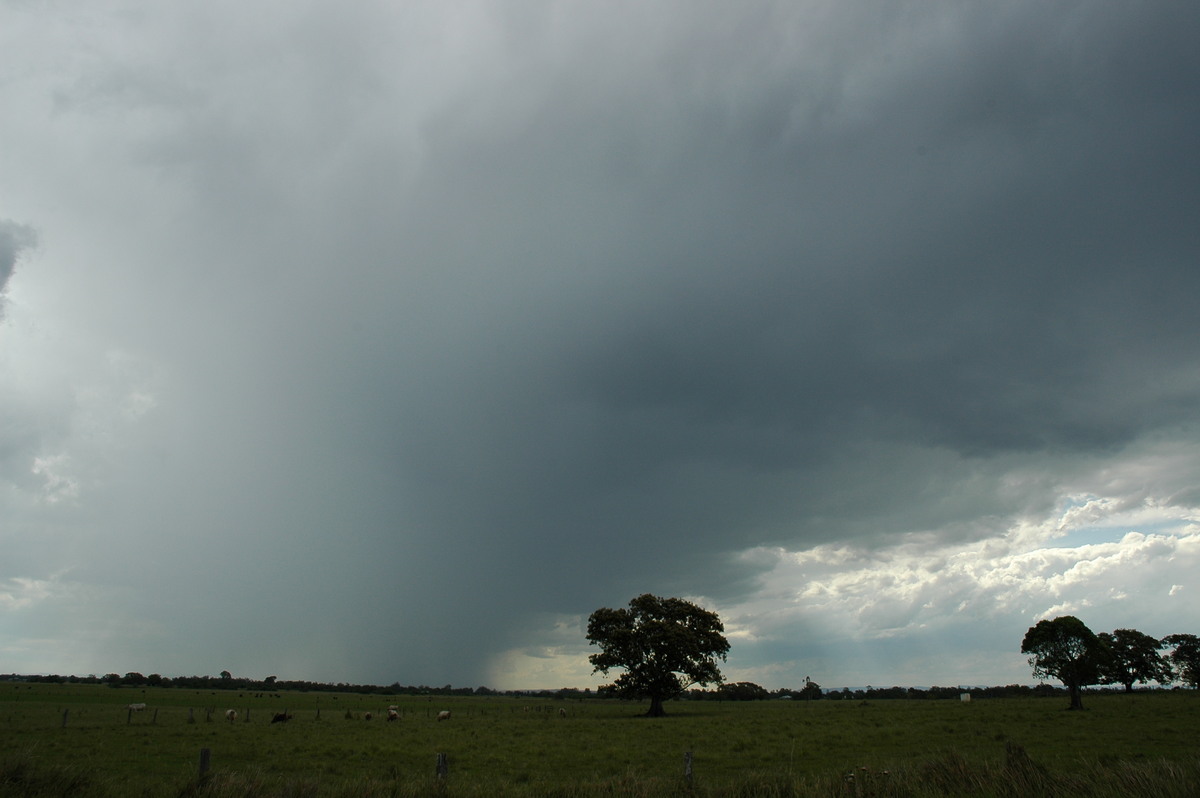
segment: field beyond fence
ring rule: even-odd
[[[1084,712],[1067,712],[1064,698],[945,700],[670,702],[666,719],[643,719],[644,705],[605,700],[527,701],[514,697],[416,697],[304,692],[269,693],[61,684],[0,683],[0,796],[298,796],[594,796],[1006,795],[1195,796],[1200,792],[1200,696],[1193,691],[1086,694]],[[399,718],[388,722],[387,707],[395,705]],[[207,752],[207,771],[201,776],[201,751]],[[449,720],[436,720],[441,710],[451,711]],[[272,723],[284,711],[291,719]]]

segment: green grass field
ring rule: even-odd
[[[255,795],[466,795],[562,796],[691,794],[700,795],[1020,795],[1013,785],[1046,794],[1147,795],[1200,795],[1200,696],[1192,692],[1086,695],[1084,712],[1067,712],[1062,698],[957,701],[671,702],[667,719],[639,718],[645,706],[610,701],[528,702],[509,697],[452,698],[396,697],[324,693],[261,694],[177,689],[116,689],[95,685],[0,683],[0,796]],[[211,751],[208,779],[198,781],[201,748]],[[441,782],[435,776],[437,753],[447,754],[448,774]],[[692,752],[693,783],[683,780],[685,752]],[[382,719],[389,704],[400,707],[401,720],[389,723]],[[273,713],[287,709],[294,717],[286,724],[270,724]],[[145,701],[147,710],[130,715],[125,705]],[[454,713],[447,723],[434,720],[442,708]],[[229,707],[240,712],[236,722],[224,720]]]

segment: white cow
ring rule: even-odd
[[[235,709],[229,709],[225,712],[225,716],[228,721],[232,723],[237,720],[238,714]]]
[[[451,717],[451,712],[447,710],[439,712],[436,717],[437,721],[449,720]]]
[[[127,705],[127,710],[138,712],[143,711],[147,708],[145,703],[132,703]]]
[[[387,721],[394,721],[398,720],[399,716],[398,710],[395,708],[389,708],[387,711],[387,715],[386,717]]]

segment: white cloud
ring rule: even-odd
[[[7,611],[25,609],[41,602],[58,593],[57,580],[36,579],[24,577],[11,577],[0,582],[0,609]]]
[[[939,653],[925,662],[930,672],[916,683],[1028,682],[1022,660],[1006,657],[1014,670],[1003,671],[994,665],[1018,648],[1022,628],[1038,619],[1076,613],[1097,632],[1130,626],[1158,636],[1200,625],[1200,610],[1179,602],[1184,583],[1200,571],[1200,531],[1195,508],[1172,506],[1163,501],[1095,496],[1082,503],[1065,496],[1060,513],[1015,526],[1004,536],[961,544],[941,545],[902,543],[869,550],[831,544],[792,553],[781,548],[751,550],[745,556],[756,562],[773,561],[754,597],[720,607],[736,638],[776,657],[784,650],[796,658],[822,659],[826,650],[847,651],[846,644],[868,644],[873,640],[902,640],[907,647]],[[1115,540],[1072,547],[1052,546],[1064,528],[1082,524],[1117,529],[1141,523],[1171,531],[1146,533],[1130,530]],[[799,670],[753,664],[760,654],[734,648],[738,673],[759,673],[770,680],[795,681]],[[1009,632],[988,644],[987,652],[959,651],[947,656],[955,638],[971,627]],[[874,682],[890,681],[886,663],[880,662]],[[971,674],[969,660],[988,662],[987,671]],[[844,661],[834,667],[841,671],[854,666]]]
[[[53,455],[34,458],[32,469],[32,473],[43,479],[42,499],[51,504],[74,501],[79,497],[79,483],[70,473],[70,458],[65,455]]]

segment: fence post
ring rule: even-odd
[[[692,766],[693,760],[693,751],[686,751],[684,755],[684,777],[689,787],[693,781],[693,770]]]
[[[156,708],[153,715],[152,720],[152,724],[156,726],[157,722],[158,708]]]
[[[127,709],[127,724],[128,726],[131,721],[131,720],[133,712],[132,708]]]
[[[444,753],[437,753],[436,766],[436,776],[439,781],[444,780],[448,774],[448,766],[447,755]]]
[[[200,752],[199,769],[199,776],[202,780],[209,770],[211,757],[211,749],[207,748],[201,748]]]
[[[68,719],[69,712],[69,708],[64,710],[62,718],[61,728],[66,728]]]

